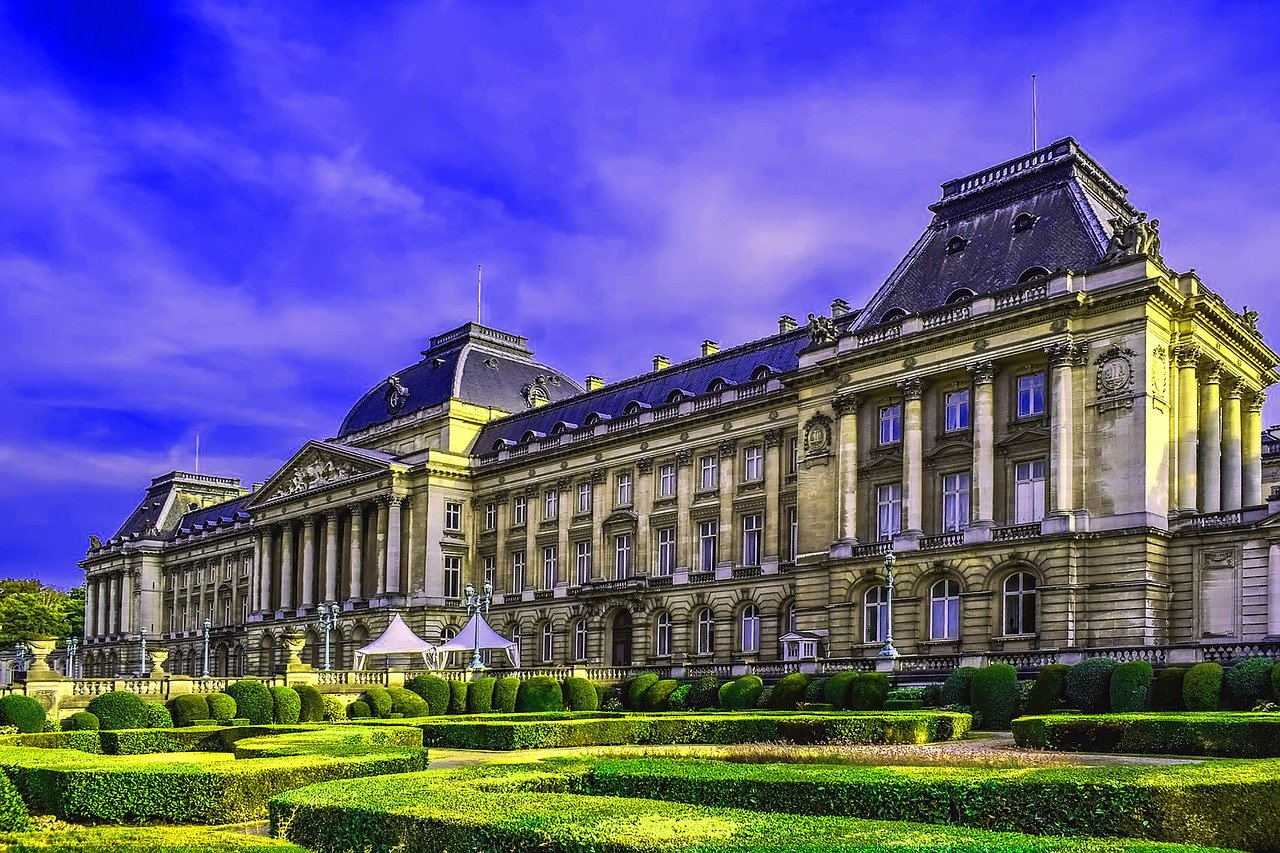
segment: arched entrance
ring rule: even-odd
[[[629,611],[622,609],[615,615],[612,625],[612,665],[617,666],[630,666],[632,662],[632,620]]]

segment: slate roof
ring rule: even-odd
[[[571,429],[582,426],[589,415],[596,414],[610,419],[624,417],[627,405],[636,401],[651,408],[665,405],[673,392],[678,391],[689,397],[704,394],[713,381],[720,379],[731,385],[747,384],[759,368],[766,367],[774,375],[790,372],[798,368],[798,353],[811,343],[807,330],[803,328],[777,335],[620,382],[566,400],[508,416],[491,422],[481,429],[473,446],[473,453],[491,452],[500,440],[518,444],[527,432],[549,434],[561,421]]]
[[[389,380],[381,382],[364,395],[348,413],[337,434],[341,437],[419,410],[439,405],[452,398],[509,412],[517,412],[528,408],[523,390],[541,376],[548,398],[553,401],[581,393],[582,387],[558,370],[534,361],[525,338],[468,322],[459,328],[431,338],[431,346],[422,353],[422,360],[393,374],[409,393],[402,407],[395,411],[389,409],[387,399]]]
[[[964,288],[979,296],[1016,287],[1026,271],[1039,266],[1051,273],[1061,269],[1084,270],[1097,266],[1104,255],[1111,232],[1109,219],[1137,212],[1126,199],[1127,191],[1093,160],[1069,137],[1030,154],[943,184],[943,198],[929,208],[936,214],[928,228],[863,311],[857,328],[883,323],[886,313],[896,308],[913,315],[944,306],[955,292]],[[1030,229],[1016,231],[1014,223],[1025,214],[1033,217]],[[965,241],[962,251],[948,252],[948,244],[957,237]]]
[[[228,524],[238,521],[246,521],[250,518],[246,505],[253,494],[247,494],[230,500],[184,513],[176,526],[176,531],[193,530],[200,526],[208,528],[222,524]]]

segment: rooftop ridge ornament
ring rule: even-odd
[[[387,387],[384,397],[388,413],[393,414],[401,410],[410,394],[409,390],[402,384],[397,375],[391,375],[386,381]]]

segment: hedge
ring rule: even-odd
[[[1185,704],[1182,696],[1186,669],[1179,666],[1167,666],[1157,675],[1153,686],[1152,705],[1153,710],[1162,711],[1180,711],[1185,710]]]
[[[837,709],[845,709],[847,705],[850,686],[852,682],[858,675],[857,671],[847,670],[839,672],[827,679],[824,689],[824,700]]]
[[[249,719],[253,725],[267,725],[272,722],[274,705],[271,693],[262,682],[251,679],[245,679],[233,683],[222,691],[236,702],[236,717]]]
[[[286,686],[274,686],[270,688],[273,702],[273,721],[278,724],[287,725],[297,724],[300,720],[301,706],[301,700],[298,693],[294,688]]]
[[[467,712],[473,714],[481,714],[493,712],[493,695],[497,679],[493,677],[483,677],[469,684],[467,698]]]
[[[549,767],[544,764],[472,767],[380,779],[324,784],[285,793],[271,802],[271,831],[306,847],[328,851],[400,850],[409,853],[431,850],[660,851],[831,851],[835,853],[936,850],[952,853],[1038,853],[1150,851],[1185,853],[1202,848],[1117,839],[1091,839],[1033,836],[968,827],[896,822],[900,818],[1000,827],[1022,823],[1035,833],[1061,816],[1078,827],[1144,832],[1140,819],[1124,811],[1135,800],[1152,812],[1167,801],[1158,789],[1136,782],[1123,787],[1113,801],[1107,784],[1085,792],[1080,810],[1062,803],[1071,778],[1060,771],[1036,771],[1042,785],[1023,784],[1012,771],[977,770],[978,784],[950,774],[935,782],[936,768],[885,768],[739,765],[721,762],[596,760],[580,759]],[[1219,841],[1213,832],[1223,826],[1226,838],[1240,837],[1241,831],[1217,816],[1193,824],[1179,808],[1175,832]],[[1163,832],[1172,819],[1155,824]]]
[[[655,712],[668,710],[669,697],[679,686],[679,682],[673,679],[662,679],[651,686],[641,698],[641,710]]]
[[[688,700],[690,693],[693,689],[693,684],[689,683],[683,683],[678,686],[668,698],[668,710],[673,711],[687,711],[692,710],[689,704]]]
[[[100,726],[98,718],[92,713],[85,711],[79,711],[72,714],[64,723],[63,727],[65,731],[95,731],[99,730]]]
[[[1110,687],[1112,672],[1119,663],[1115,660],[1104,657],[1088,658],[1070,667],[1065,677],[1065,706],[1088,713],[1100,713],[1108,710],[1110,698]]]
[[[29,813],[20,793],[11,781],[4,774],[0,772],[0,832],[22,831],[28,829],[30,825]]]
[[[0,698],[0,724],[16,727],[19,733],[42,733],[47,717],[45,710],[35,699],[20,693],[11,693]]]
[[[387,690],[391,701],[391,708],[390,713],[394,714],[398,713],[405,718],[429,717],[428,703],[416,693],[406,688],[400,687],[392,687]]]
[[[1071,751],[1213,756],[1231,758],[1280,758],[1280,713],[1165,713],[1149,712],[1123,715],[1079,715],[1063,714],[1023,718],[1014,721],[1013,730],[1017,745],[1032,748]]]
[[[175,726],[182,727],[193,725],[197,720],[204,722],[211,718],[211,712],[208,699],[205,694],[187,694],[174,697],[166,704],[169,710]]]
[[[369,707],[371,715],[380,718],[387,718],[393,711],[393,703],[391,695],[387,688],[379,686],[372,686],[367,688],[361,693],[359,698]]]
[[[1017,669],[1008,664],[997,663],[983,667],[974,674],[971,683],[971,700],[974,718],[973,724],[975,729],[986,730],[1008,730],[1015,711],[1018,695]]]
[[[883,709],[889,690],[889,680],[887,674],[878,672],[863,672],[857,674],[850,684],[847,703],[848,710],[857,711],[878,711]]]
[[[467,706],[468,682],[460,681],[449,681],[450,696],[447,709],[449,714],[466,714]]]
[[[1255,657],[1240,661],[1226,670],[1223,677],[1221,703],[1227,710],[1238,711],[1250,711],[1261,702],[1270,700],[1272,691],[1271,671],[1275,663],[1271,658]]]
[[[560,682],[548,676],[534,676],[520,683],[517,695],[516,710],[521,712],[563,711],[563,695]]]
[[[210,719],[219,721],[237,718],[237,707],[235,699],[223,692],[216,692],[207,695],[207,701]]]
[[[1183,682],[1183,701],[1187,711],[1214,711],[1219,709],[1221,688],[1223,677],[1223,668],[1218,663],[1203,662],[1194,665],[1187,672]]]
[[[803,701],[808,703],[821,702],[825,702],[825,685],[829,678],[823,677],[813,677],[806,686],[804,692]]]
[[[147,728],[156,729],[168,729],[174,727],[174,723],[171,715],[168,709],[163,705],[157,702],[149,702],[146,704],[147,722]]]
[[[971,682],[977,671],[976,667],[962,666],[953,671],[947,678],[942,685],[939,698],[943,706],[969,706],[971,699]]]
[[[564,703],[567,710],[588,712],[599,710],[599,698],[594,684],[585,678],[577,677],[568,677],[563,684],[563,691]]]
[[[371,710],[368,704],[361,700],[357,699],[346,706],[346,717],[350,720],[364,719],[371,717]]]
[[[69,825],[55,829],[26,832],[0,837],[0,846],[7,842],[13,846],[4,848],[16,853],[155,853],[160,850],[166,853],[309,853],[306,849],[282,840],[246,834],[232,830],[195,826],[168,826],[149,824],[142,826],[119,826],[103,825],[88,827]]]
[[[1272,697],[1273,701],[1280,703],[1280,662],[1273,667],[1271,674],[1272,684]]]
[[[87,710],[98,717],[101,730],[111,730],[145,728],[147,720],[147,703],[140,696],[128,691],[111,691],[97,696],[88,703]]]
[[[785,676],[775,685],[770,698],[770,707],[775,710],[794,711],[805,698],[806,691],[813,679],[805,673],[795,672]]]
[[[299,723],[318,723],[324,720],[324,702],[323,695],[313,685],[301,684],[294,687],[300,700],[300,706]],[[218,719],[228,719],[228,717],[220,717],[213,713],[212,702],[210,706],[211,717]]]
[[[1115,713],[1127,713],[1147,711],[1150,707],[1150,697],[1153,678],[1153,668],[1147,661],[1136,660],[1122,663],[1115,667],[1112,673],[1110,688],[1110,708]]]
[[[753,675],[746,675],[722,685],[719,691],[718,703],[720,707],[729,710],[742,710],[754,707],[757,699],[764,688],[763,681],[760,677]]]
[[[405,683],[405,687],[416,693],[427,702],[430,716],[439,716],[447,713],[451,694],[447,680],[435,675],[421,675],[416,676]]]
[[[492,705],[495,712],[502,713],[510,713],[515,712],[521,680],[515,676],[506,676],[499,679],[495,685]]]
[[[1046,714],[1063,706],[1065,694],[1065,677],[1071,666],[1063,664],[1048,664],[1038,672],[1031,689],[1025,710],[1026,714]]]
[[[628,710],[641,710],[643,696],[648,689],[660,680],[656,674],[645,673],[629,681],[623,694],[623,699],[625,706]]]
[[[694,681],[688,695],[687,704],[691,710],[697,710],[718,707],[718,699],[721,682],[714,676],[705,676]]]

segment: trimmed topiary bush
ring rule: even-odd
[[[651,686],[641,699],[641,710],[657,712],[668,710],[669,697],[679,686],[679,682],[673,679],[662,679]]]
[[[1087,659],[1070,667],[1065,677],[1065,698],[1066,706],[1087,713],[1103,713],[1109,709],[1111,675],[1118,662],[1105,656]]]
[[[1071,666],[1063,664],[1048,664],[1039,671],[1032,685],[1024,713],[1032,715],[1040,715],[1047,714],[1063,706],[1065,695],[1065,677]]]
[[[813,677],[807,685],[804,692],[803,701],[807,703],[821,703],[825,701],[825,686],[828,679],[825,677]]]
[[[430,716],[440,716],[447,713],[451,694],[447,680],[435,675],[424,675],[411,678],[404,686],[416,693],[427,702]]]
[[[467,682],[463,681],[449,681],[450,693],[450,697],[448,707],[448,714],[462,714],[466,713],[467,701]]]
[[[1110,688],[1110,706],[1113,713],[1130,713],[1149,710],[1151,688],[1153,677],[1153,668],[1145,661],[1138,660],[1119,664],[1112,672]]]
[[[1219,664],[1211,662],[1203,662],[1194,665],[1187,672],[1183,682],[1183,701],[1187,711],[1212,711],[1219,710],[1224,670]]]
[[[86,711],[80,711],[71,714],[64,724],[64,730],[71,731],[94,731],[99,730],[99,722],[97,716]]]
[[[392,697],[385,687],[375,686],[366,689],[359,697],[369,707],[371,716],[378,718],[387,718],[392,712]]]
[[[848,706],[849,692],[851,684],[858,674],[856,671],[849,670],[839,672],[829,678],[824,688],[824,699],[837,710],[845,710]]]
[[[516,709],[518,694],[521,683],[520,678],[513,676],[507,676],[498,679],[494,687],[493,700],[493,711],[501,713],[513,713]]]
[[[26,830],[30,828],[29,812],[21,795],[15,786],[4,773],[0,773],[0,831],[6,832]]]
[[[659,679],[657,675],[650,673],[645,673],[631,680],[625,691],[623,700],[626,708],[630,710],[642,710],[642,699],[644,695]]]
[[[718,699],[721,682],[714,676],[705,676],[694,681],[688,695],[687,701],[689,708],[694,710],[718,707]]]
[[[1167,666],[1156,676],[1153,688],[1152,703],[1153,709],[1159,711],[1180,711],[1185,710],[1185,704],[1182,695],[1186,669],[1179,666]]]
[[[301,703],[299,719],[300,723],[315,723],[323,721],[324,715],[324,702],[322,694],[312,685],[303,684],[295,687]],[[211,716],[217,716],[213,714],[212,703],[210,707]]]
[[[136,694],[126,691],[111,691],[100,695],[91,700],[86,709],[97,716],[102,730],[115,730],[145,728],[147,719],[146,702]]]
[[[1271,695],[1271,672],[1275,662],[1269,658],[1255,657],[1243,660],[1235,664],[1225,671],[1222,686],[1221,704],[1226,710],[1239,711],[1250,711],[1260,702],[1269,700]]]
[[[147,718],[147,728],[154,729],[167,729],[174,728],[174,723],[171,715],[169,711],[164,705],[157,702],[149,702],[146,704]]]
[[[186,694],[173,697],[167,704],[174,725],[178,727],[192,726],[196,720],[205,721],[211,719],[211,713],[207,696],[203,694]]]
[[[805,700],[806,692],[813,680],[810,676],[804,673],[797,672],[786,675],[775,685],[770,697],[770,707],[775,710],[796,710],[801,702]]]
[[[416,693],[406,688],[400,687],[388,688],[391,704],[391,713],[399,713],[405,718],[425,717],[429,715],[427,702]]]
[[[221,721],[230,720],[237,717],[236,701],[224,693],[216,692],[206,695],[210,719]]]
[[[493,693],[498,679],[490,676],[486,676],[469,683],[467,693],[467,714],[484,714],[493,712]]]
[[[760,677],[753,675],[746,675],[725,684],[719,690],[719,706],[727,710],[741,710],[754,707],[759,696],[764,689],[763,681]]]
[[[771,695],[774,688],[771,686],[765,686],[757,696],[754,707],[758,709],[765,710],[770,709]]]
[[[943,706],[961,705],[968,706],[971,701],[971,682],[978,669],[974,667],[963,666],[958,668],[949,675],[942,685],[940,693],[940,701]]]
[[[270,692],[262,682],[252,679],[244,679],[230,685],[222,691],[236,702],[236,718],[247,718],[252,725],[268,725],[272,723],[274,704]]]
[[[546,712],[563,710],[563,697],[561,685],[558,681],[548,676],[535,676],[520,682],[517,694],[515,711],[520,712]]]
[[[679,685],[672,693],[668,699],[668,710],[675,711],[686,711],[691,710],[688,703],[688,697],[693,688],[692,683],[685,683]]]
[[[935,708],[941,706],[941,685],[937,684],[930,684],[922,688],[921,700],[924,706],[928,708]]]
[[[273,702],[273,719],[276,724],[293,725],[300,721],[301,705],[301,700],[298,693],[294,688],[286,686],[275,686],[270,688]]]
[[[1008,730],[1015,711],[1018,695],[1017,671],[1012,665],[996,663],[982,668],[975,673],[971,682],[971,699],[974,717],[973,728],[983,730]]]
[[[888,674],[877,672],[863,672],[857,674],[850,684],[847,706],[847,710],[860,711],[874,711],[883,709],[889,690]]]
[[[346,717],[351,720],[367,718],[371,716],[371,710],[366,702],[358,699],[348,704],[346,708]]]
[[[322,694],[324,706],[324,714],[323,719],[328,722],[337,721],[346,719],[346,706],[338,697],[326,694]]]
[[[599,698],[594,684],[585,678],[577,677],[568,677],[563,684],[563,694],[567,710],[574,711],[595,711],[599,709]]]

